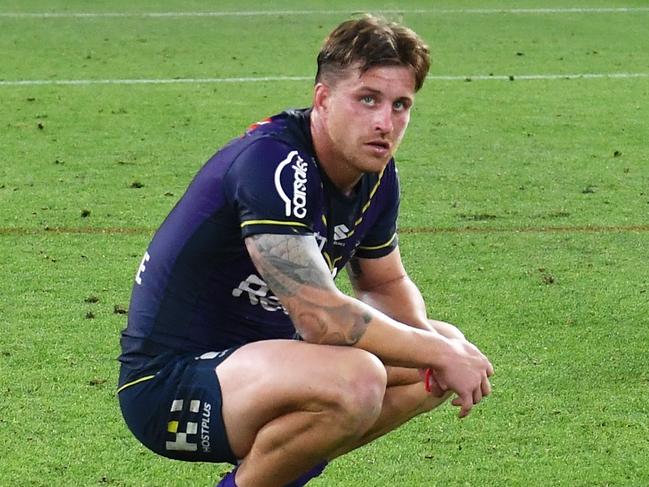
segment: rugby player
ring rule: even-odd
[[[172,459],[232,463],[235,467],[217,485],[247,487],[301,486],[320,473],[327,462],[371,441],[450,398],[463,417],[492,390],[488,379],[494,372],[489,360],[452,325],[428,319],[421,293],[403,268],[397,238],[399,183],[393,156],[402,141],[415,97],[429,71],[429,48],[414,32],[403,26],[368,15],[343,22],[326,38],[317,59],[318,66],[311,108],[287,111],[261,121],[217,152],[199,171],[185,193],[157,231],[145,253],[135,277],[126,330],[122,334],[118,394],[123,415],[133,434],[149,449]],[[356,297],[340,293],[333,281],[345,267]]]

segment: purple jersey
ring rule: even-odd
[[[209,160],[197,174],[185,193],[153,237],[135,277],[126,330],[122,332],[120,361],[134,373],[154,358],[171,353],[216,351],[259,340],[294,337],[295,330],[288,315],[260,276],[247,253],[243,238],[255,234],[315,235],[323,257],[334,277],[354,255],[364,258],[376,258],[389,254],[396,247],[396,224],[399,202],[398,179],[393,159],[381,174],[364,174],[350,198],[339,192],[319,166],[312,144],[309,125],[310,110],[290,110],[254,125],[243,137],[233,140]]]

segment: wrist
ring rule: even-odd
[[[436,330],[433,330],[425,332],[427,343],[427,345],[424,350],[425,355],[424,359],[425,367],[437,369],[443,368],[449,362],[449,357],[453,354],[452,347],[450,343],[450,339],[437,332]]]

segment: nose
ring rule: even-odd
[[[375,111],[374,126],[374,130],[383,134],[387,134],[393,131],[394,126],[392,117],[393,115],[391,106],[386,104],[387,105],[382,106]]]

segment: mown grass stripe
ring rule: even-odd
[[[469,226],[461,227],[403,227],[398,232],[402,234],[436,234],[455,233],[460,234],[487,233],[640,233],[649,232],[649,225],[626,225],[622,226],[588,225],[581,226],[555,226],[533,227],[473,227]],[[156,229],[145,227],[54,227],[38,228],[16,227],[0,227],[0,235],[11,235],[24,236],[49,234],[54,235],[80,235],[87,234],[92,235],[96,234],[115,235],[152,235]]]
[[[130,17],[143,18],[166,18],[171,19],[193,17],[247,17],[282,16],[337,15],[346,15],[358,13],[358,10],[351,9],[337,10],[299,10],[266,10],[244,11],[199,11],[143,12],[0,12],[0,17],[22,19],[20,18],[64,19],[68,18],[81,19],[104,18],[126,18]],[[649,7],[596,7],[590,8],[569,7],[565,8],[462,8],[400,9],[367,9],[381,14],[454,15],[480,15],[503,14],[526,15],[563,14],[633,14],[649,12]]]
[[[43,85],[48,86],[56,85],[67,86],[110,85],[145,85],[168,84],[213,84],[299,81],[313,81],[313,76],[279,76],[240,77],[206,78],[169,78],[147,79],[82,79],[0,80],[0,87],[33,86]],[[649,78],[649,72],[621,72],[617,73],[571,73],[504,75],[429,75],[426,80],[437,81],[508,81],[563,80],[571,80],[622,79]]]

